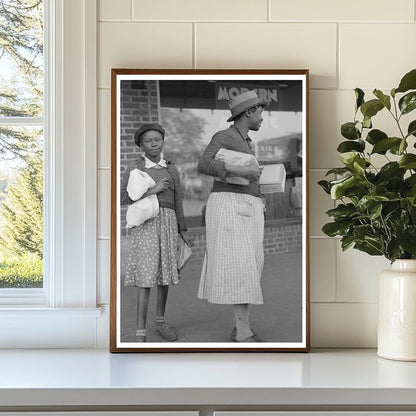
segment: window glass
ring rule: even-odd
[[[0,0],[0,30],[1,34],[0,55],[0,288],[38,288],[43,286],[43,192],[44,104],[43,11],[43,2],[38,0]]]

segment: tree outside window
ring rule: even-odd
[[[28,288],[43,287],[43,168],[44,96],[43,11],[43,2],[39,0],[0,0],[0,288]]]

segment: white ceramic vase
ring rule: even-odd
[[[378,356],[388,359],[406,361],[416,361],[416,260],[397,260],[392,264],[390,269],[382,272],[379,279],[378,323]]]

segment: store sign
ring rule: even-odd
[[[228,105],[229,101],[242,93],[252,90],[255,91],[261,100],[266,101],[270,103],[268,109],[271,110],[278,110],[278,105],[279,97],[277,88],[273,86],[269,87],[265,86],[259,87],[259,85],[249,84],[225,83],[217,82],[215,91],[216,95],[216,109],[229,109]]]

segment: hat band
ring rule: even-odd
[[[230,109],[233,117],[239,114],[248,109],[256,106],[262,104],[262,100],[261,102],[257,97],[250,99],[236,105]]]

